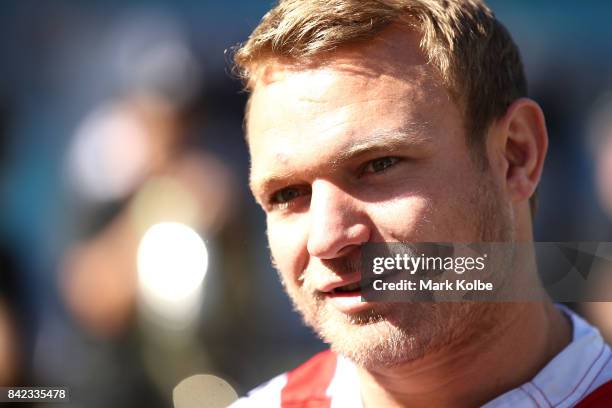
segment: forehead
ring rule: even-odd
[[[392,134],[401,129],[428,129],[427,133],[451,119],[457,119],[456,110],[437,72],[428,64],[419,47],[420,36],[401,29],[391,29],[364,45],[354,46],[335,53],[330,57],[310,66],[301,66],[272,61],[259,69],[253,88],[248,115],[247,133],[252,160],[252,178],[258,179],[260,174],[283,170],[290,164],[295,168],[307,168],[313,161],[328,162],[351,145],[369,143],[373,135]],[[411,133],[418,138],[419,131]]]
[[[254,68],[249,84],[253,92],[250,101],[250,107],[260,100],[259,96],[270,93],[285,86],[286,97],[302,97],[306,99],[326,96],[333,97],[334,92],[347,94],[358,89],[349,89],[351,77],[358,80],[351,85],[364,85],[358,91],[372,95],[380,92],[387,84],[392,86],[408,82],[414,85],[418,84],[441,85],[442,80],[437,70],[427,63],[427,60],[420,47],[421,35],[403,25],[394,24],[372,39],[352,45],[345,46],[341,49],[325,53],[305,61],[298,62],[276,58],[270,58],[263,61]],[[248,121],[257,120],[260,116],[261,112],[250,109],[246,112]],[[331,87],[337,76],[343,76],[345,81],[344,89]],[[297,86],[290,89],[286,85],[299,85],[300,83],[307,86],[301,89]],[[302,91],[310,91],[312,95],[302,95]]]
[[[299,71],[289,70],[279,70],[272,73],[275,79],[255,89],[251,100],[247,130],[250,149],[253,159],[265,153],[274,153],[280,160],[292,148],[302,151],[309,146],[324,144],[329,147],[359,143],[361,138],[373,133],[385,133],[398,128],[426,126],[433,120],[427,112],[445,96],[443,92],[436,92],[428,83],[423,72],[414,73],[415,80],[410,82],[392,76],[361,71],[358,66],[354,69],[344,66],[328,66],[320,68]]]

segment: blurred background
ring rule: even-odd
[[[248,192],[248,156],[242,133],[242,116],[246,95],[231,74],[225,50],[244,40],[273,2],[242,0],[230,1],[37,1],[2,1],[0,16],[0,385],[69,386],[73,407],[170,407],[173,387],[184,377],[201,372],[223,378],[240,394],[303,361],[324,346],[302,325],[284,294],[269,260],[263,215]],[[531,96],[541,103],[547,117],[551,144],[541,189],[535,239],[542,241],[612,241],[612,24],[611,1],[496,1],[489,2],[521,48],[529,79]],[[574,305],[612,334],[612,312],[606,303]]]

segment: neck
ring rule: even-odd
[[[359,376],[364,407],[403,407],[479,406],[512,389],[530,380],[557,354],[571,341],[571,324],[550,302],[503,303],[506,312],[497,329],[478,340],[463,344],[460,350],[448,348],[427,356],[419,360],[390,368],[359,369]]]

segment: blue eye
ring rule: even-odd
[[[284,208],[300,197],[310,194],[310,188],[305,186],[304,187],[298,186],[291,186],[279,190],[273,193],[270,198],[270,205],[274,208]]]
[[[400,159],[396,157],[385,157],[377,159],[368,162],[364,170],[365,173],[377,173],[382,172],[386,170],[396,164]]]
[[[300,196],[300,192],[297,188],[293,188],[285,188],[274,193],[272,197],[272,202],[277,204],[284,203],[288,202]]]

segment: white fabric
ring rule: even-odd
[[[551,407],[560,408],[573,406],[601,385],[612,379],[612,364],[610,347],[605,343],[597,329],[590,325],[575,313],[564,307],[558,306],[570,317],[573,325],[573,341],[545,366],[532,380],[484,405],[484,408],[529,407]]]

